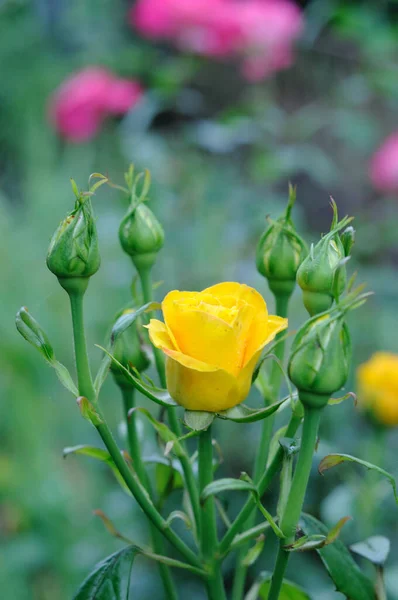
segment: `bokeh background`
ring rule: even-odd
[[[219,57],[171,40],[149,38],[131,24],[131,2],[119,0],[1,0],[0,7],[0,257],[2,275],[0,341],[2,364],[0,371],[0,586],[2,597],[17,600],[68,600],[94,563],[121,547],[92,512],[100,507],[122,531],[139,542],[147,540],[146,524],[140,513],[102,465],[86,457],[62,457],[62,448],[82,443],[98,444],[96,436],[54,374],[15,331],[14,314],[24,303],[48,332],[60,360],[73,370],[68,298],[44,264],[49,238],[73,203],[69,177],[85,188],[90,172],[103,172],[119,184],[130,161],[152,172],[151,206],[165,227],[166,243],[155,269],[158,299],[171,289],[200,289],[222,280],[237,280],[255,286],[273,304],[266,284],[255,269],[255,247],[268,215],[278,217],[286,201],[288,181],[298,185],[298,199],[294,214],[298,229],[311,243],[330,227],[329,195],[335,197],[341,214],[354,214],[357,240],[349,267],[376,295],[350,318],[354,344],[354,367],[349,389],[355,388],[354,368],[378,350],[398,352],[397,319],[398,199],[394,193],[394,178],[375,182],[369,174],[372,155],[397,126],[398,96],[398,2],[313,0],[296,3],[303,24],[289,69],[278,68],[255,81],[248,80],[233,56]],[[393,545],[386,569],[389,598],[398,599],[397,512],[388,483],[349,466],[321,477],[316,472],[316,462],[331,450],[350,453],[378,464],[397,475],[398,430],[375,427],[349,401],[327,410],[306,507],[329,525],[346,515],[354,517],[341,534],[348,544],[375,534],[388,535]],[[87,329],[93,366],[98,365],[101,355],[94,343],[102,343],[113,314],[128,301],[133,269],[119,247],[117,229],[128,202],[119,192],[103,186],[94,199],[101,245],[102,267],[91,283],[87,297]],[[85,139],[71,139],[48,114],[54,93],[72,74],[92,66],[107,68],[114,76],[139,83],[142,91],[130,106],[99,117]],[[233,476],[250,469],[259,436],[259,425],[238,426],[223,423],[216,428],[224,459],[218,474]],[[314,552],[293,560],[289,574],[318,600],[340,599]],[[139,558],[133,575],[134,598],[163,598],[155,565]],[[115,430],[123,414],[118,389],[110,379],[103,389],[102,406]],[[179,575],[181,588],[192,600],[205,597],[197,580]],[[306,317],[298,290],[292,301],[291,324],[296,328]],[[251,581],[259,570],[272,567],[273,541],[250,572]],[[155,443],[152,431],[143,426],[144,453],[150,454]],[[178,491],[168,500],[170,509],[181,501]],[[233,576],[233,561],[225,563],[228,582]],[[267,495],[267,507],[275,501],[274,486]],[[398,159],[390,158],[398,185]],[[229,501],[237,506],[243,498],[236,493]],[[252,392],[251,405],[259,402],[258,392]]]

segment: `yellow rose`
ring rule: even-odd
[[[268,315],[266,303],[262,297],[255,289],[238,283],[226,282],[211,287],[199,292],[188,292],[172,291],[163,299],[162,306],[165,323],[152,319],[148,327],[150,338],[153,344],[164,352],[166,356],[167,389],[176,402],[190,410],[217,412],[230,408],[242,402],[249,393],[252,375],[263,348],[281,331],[287,327],[287,319]]]
[[[357,371],[358,389],[358,399],[359,403],[365,410],[369,410],[375,417],[379,421],[385,425],[390,426],[398,426],[398,355],[390,353],[381,352],[377,352],[365,363],[360,366]]]

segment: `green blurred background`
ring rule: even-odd
[[[140,39],[125,22],[130,3],[119,0],[1,0],[0,7],[0,254],[2,277],[0,447],[0,587],[2,597],[12,600],[68,600],[93,564],[121,546],[92,512],[100,507],[126,535],[142,543],[149,537],[144,518],[102,465],[83,457],[62,458],[62,448],[82,443],[98,444],[94,430],[82,419],[75,404],[54,374],[15,331],[14,314],[24,303],[46,329],[61,361],[73,370],[72,342],[67,297],[44,263],[50,236],[73,203],[69,176],[84,188],[91,172],[100,171],[119,183],[129,162],[152,171],[151,205],[166,229],[166,244],[154,271],[159,300],[170,289],[201,289],[222,280],[237,280],[257,287],[272,306],[272,297],[254,265],[255,247],[268,215],[278,217],[286,201],[288,180],[299,187],[295,223],[309,242],[316,241],[330,224],[329,194],[335,198],[342,214],[354,214],[357,240],[349,269],[377,293],[365,306],[351,316],[355,367],[377,350],[398,351],[396,310],[398,294],[398,213],[397,198],[380,195],[370,186],[368,161],[378,146],[395,128],[398,105],[398,2],[302,1],[305,23],[293,67],[259,83],[249,84],[242,79],[233,65],[194,57]],[[68,75],[88,65],[104,65],[121,76],[138,78],[146,89],[143,101],[121,120],[108,120],[94,140],[72,145],[58,138],[47,122],[46,111],[49,96]],[[348,466],[320,478],[315,469],[306,503],[307,509],[330,525],[346,514],[354,517],[341,536],[349,544],[371,535],[386,534],[393,543],[386,571],[390,599],[398,599],[397,513],[388,484]],[[117,229],[128,203],[119,193],[103,186],[94,199],[101,245],[102,267],[91,283],[87,297],[87,329],[93,366],[98,365],[101,355],[93,343],[103,343],[112,316],[128,300],[133,268],[118,246]],[[395,429],[380,434],[349,402],[328,409],[315,463],[330,450],[351,453],[397,473],[398,436]],[[259,425],[238,426],[222,423],[216,427],[225,460],[218,474],[238,477],[241,470],[250,471],[259,436]],[[289,576],[303,585],[316,600],[340,599],[314,553],[291,561]],[[163,598],[155,565],[138,558],[133,580],[135,599]],[[123,413],[117,387],[108,380],[102,393],[102,405],[115,431]],[[205,598],[198,580],[179,574],[181,597]],[[297,327],[306,317],[298,290],[292,302],[291,326]],[[272,567],[273,542],[249,574]],[[151,454],[155,442],[151,430],[143,428],[144,454]],[[178,491],[169,499],[170,509],[181,502]],[[233,561],[226,562],[226,578],[233,579]],[[273,487],[265,500],[271,506],[275,499]],[[258,392],[253,391],[251,405],[259,402]],[[229,502],[239,504],[242,499],[237,493]],[[355,387],[354,372],[348,389]]]

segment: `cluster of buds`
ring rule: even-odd
[[[131,200],[129,208],[120,225],[119,232],[119,237],[122,248],[131,258],[138,272],[142,272],[151,269],[156,260],[157,254],[163,246],[164,242],[164,232],[161,225],[153,213],[144,202],[146,201],[150,185],[150,176],[149,171],[134,177],[134,170],[132,165],[125,177],[130,194]],[[143,176],[143,184],[140,194],[137,193],[137,187]]]
[[[309,254],[299,267],[297,274],[297,282],[303,292],[303,303],[311,316],[321,313],[330,309],[334,301],[338,299],[345,289],[347,280],[345,264],[347,260],[354,241],[354,229],[348,226],[353,218],[345,217],[339,222],[336,203],[332,199],[333,217],[330,231],[314,246],[312,245]],[[341,237],[338,233],[346,227]]]
[[[256,261],[258,270],[268,281],[270,289],[276,297],[289,297],[293,291],[296,281],[302,290],[304,305],[312,317],[299,331],[293,343],[289,365],[289,377],[299,390],[300,400],[306,405],[319,406],[326,404],[331,395],[344,386],[348,376],[351,352],[350,335],[344,319],[346,312],[361,303],[365,295],[360,295],[360,290],[349,293],[341,302],[340,297],[347,287],[346,265],[354,240],[355,231],[349,224],[353,218],[345,217],[339,221],[336,203],[332,199],[333,218],[330,230],[319,242],[308,251],[305,243],[296,232],[291,217],[292,208],[296,198],[296,190],[289,184],[289,200],[285,213],[275,221],[270,221],[270,225],[261,237],[257,249]]]
[[[294,290],[298,268],[308,253],[307,245],[296,232],[291,216],[292,208],[296,199],[296,188],[289,185],[289,199],[285,213],[275,221],[269,220],[269,226],[261,237],[257,247],[256,256],[256,263],[258,271],[267,279],[270,290],[276,295],[283,295],[290,296]]]

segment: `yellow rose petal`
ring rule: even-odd
[[[149,325],[145,326],[148,330],[150,339],[154,346],[158,348],[163,350],[168,349],[175,349],[175,346],[167,328],[164,323],[156,319],[151,319]]]
[[[275,338],[276,334],[288,327],[288,319],[271,315],[260,321],[255,321],[249,336],[249,342],[247,347],[244,362],[245,366],[256,352],[260,351]]]
[[[255,289],[243,284],[235,282],[223,282],[210,287],[203,290],[203,293],[208,293],[216,297],[222,302],[224,297],[231,297],[231,296],[237,300],[242,300],[256,308],[259,313],[267,314],[267,306],[262,296]]]
[[[214,412],[219,412],[227,409],[239,404],[242,400],[236,380],[233,376],[222,370],[218,369],[211,371],[200,371],[183,364],[175,359],[171,355],[166,358],[166,367],[167,387],[170,394],[177,403],[189,410],[194,410]]]

